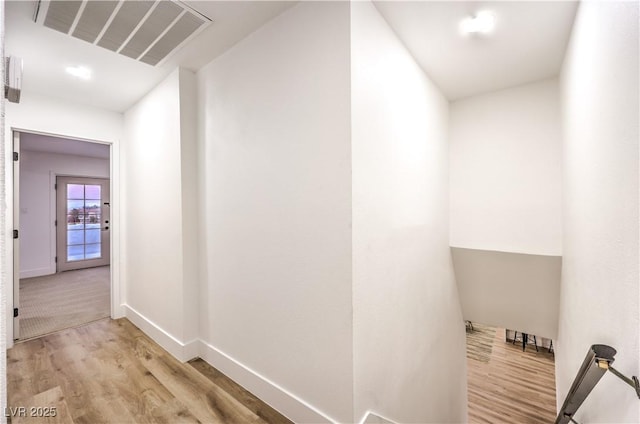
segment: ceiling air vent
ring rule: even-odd
[[[64,0],[42,0],[37,3],[35,20],[45,26],[153,66],[161,64],[171,54],[196,35],[212,22],[212,20],[177,0]]]

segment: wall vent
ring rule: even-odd
[[[35,21],[44,26],[153,66],[160,65],[174,52],[213,22],[211,19],[177,0],[39,0],[36,5]]]

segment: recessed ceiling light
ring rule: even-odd
[[[463,32],[467,34],[489,33],[494,29],[495,25],[495,17],[493,13],[486,11],[481,11],[474,16],[470,16],[466,18],[461,22],[460,27]]]
[[[66,72],[72,75],[81,79],[88,80],[91,78],[91,70],[85,67],[81,66],[70,66],[66,68]]]

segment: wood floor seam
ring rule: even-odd
[[[20,407],[52,407],[58,412],[55,417],[12,416],[7,419],[13,423],[62,423],[66,424],[101,423],[209,423],[290,424],[291,421],[201,359],[182,364],[125,318],[113,320],[107,318],[82,326],[68,329],[14,345],[7,353],[8,409],[13,411]]]
[[[498,329],[474,323],[474,330],[467,333],[468,414],[468,423],[500,424],[504,423],[521,424],[542,424],[554,422],[556,415],[555,371],[553,354],[542,348],[537,353],[534,346],[530,346],[523,352],[522,347],[506,341],[504,329]]]
[[[201,359],[182,363],[168,353],[125,318],[113,320],[107,318],[82,326],[65,330],[17,344],[7,352],[7,376],[8,408],[13,411],[20,407],[56,408],[56,417],[8,417],[12,423],[63,423],[67,424],[130,423],[222,423],[279,424],[292,423],[287,418]],[[475,345],[468,338],[468,417],[470,423],[498,423],[538,424],[553,422],[555,415],[555,384],[553,355],[529,349],[525,352],[504,340],[504,330],[488,330]]]

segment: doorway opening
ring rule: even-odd
[[[18,230],[14,235],[14,340],[26,340],[111,316],[110,180],[111,149],[109,144],[14,130],[14,206],[14,227]]]
[[[554,421],[556,416],[555,370],[552,340],[530,334],[524,334],[519,331],[496,327],[476,322],[466,321],[467,372],[468,390],[468,423],[502,422],[507,416],[511,422],[545,423]]]

